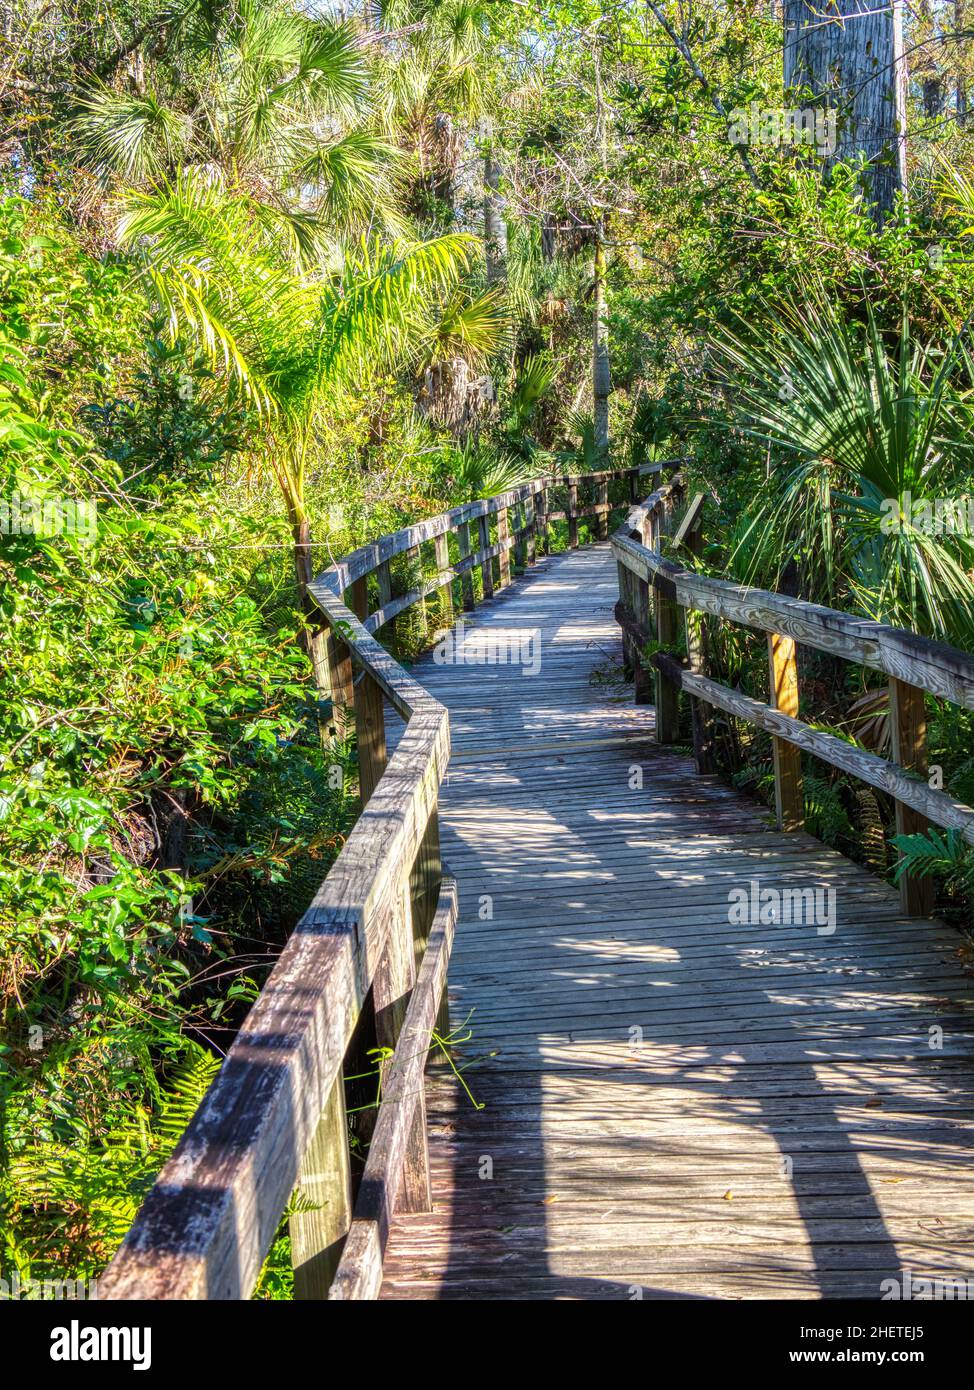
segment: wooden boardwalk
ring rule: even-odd
[[[452,1023],[469,1018],[472,1040],[461,1049],[477,1110],[442,1067],[428,1092],[434,1212],[396,1217],[385,1261],[384,1298],[880,1297],[883,1279],[974,1277],[974,987],[958,934],[939,923],[903,918],[895,891],[807,834],[771,830],[766,810],[652,742],[653,714],[615,681],[622,651],[615,621],[616,567],[608,545],[546,559],[469,620],[466,647],[517,640],[523,664],[418,664],[418,679],[450,709],[454,757],[440,803],[444,860],[460,881],[460,915],[450,967]],[[834,890],[835,927],[731,924],[729,893],[759,887]]]

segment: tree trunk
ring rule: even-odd
[[[489,144],[484,157],[484,235],[487,277],[488,284],[496,284],[504,279],[507,255],[507,229],[504,214],[504,203],[499,191],[500,168],[494,157],[493,149]]]
[[[556,247],[556,223],[554,217],[547,212],[542,218],[541,227],[541,247],[542,259],[546,262],[550,262],[554,259]]]
[[[906,189],[905,159],[906,63],[903,47],[902,0],[891,0],[891,6],[877,6],[874,0],[784,0],[784,36],[783,69],[786,106],[801,107],[808,105],[836,113],[837,144],[826,160],[826,167],[864,155],[869,163],[869,192],[880,224],[891,211],[896,193]]]
[[[956,84],[956,117],[958,126],[962,128],[967,125],[968,107],[966,83],[963,74],[968,51],[968,41],[954,43],[955,60],[960,66],[960,72]],[[957,32],[963,31],[965,24],[965,0],[955,0],[954,9],[954,25]]]
[[[596,245],[594,261],[593,314],[593,403],[596,453],[602,463],[607,459],[609,447],[609,429],[608,416],[611,385],[608,313],[605,295],[605,256],[601,227]]]
[[[293,557],[299,609],[305,621],[299,638],[312,668],[316,693],[319,700],[327,699],[331,694],[327,653],[327,638],[321,628],[323,618],[309,591],[309,586],[314,576],[309,521],[304,517],[291,516],[290,521],[294,546]],[[324,720],[319,720],[323,744],[328,744],[327,725]]]

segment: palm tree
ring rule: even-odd
[[[298,253],[314,252],[316,237],[330,238],[367,229],[401,232],[404,226],[394,207],[400,168],[399,150],[375,129],[369,100],[371,71],[358,25],[314,18],[282,0],[235,0],[231,6],[204,0],[188,8],[166,53],[138,82],[93,85],[82,91],[72,132],[82,159],[109,183],[122,179],[127,186],[152,186],[192,171],[227,188],[240,189],[286,228]]]
[[[915,343],[905,314],[894,350],[889,350],[870,309],[864,327],[846,325],[826,301],[778,310],[767,328],[755,332],[742,325],[714,333],[710,346],[725,396],[738,404],[733,422],[750,435],[795,460],[773,479],[768,493],[747,512],[736,537],[732,560],[741,578],[777,584],[791,572],[803,596],[828,602],[846,592],[867,615],[966,645],[974,633],[974,535],[964,523],[943,534],[928,523],[939,500],[962,501],[974,449],[969,398],[955,383],[967,360],[962,333],[942,351]]]
[[[404,354],[415,353],[427,321],[430,300],[442,298],[466,263],[471,238],[457,234],[425,242],[380,243],[363,239],[345,257],[302,273],[295,272],[286,238],[266,219],[262,205],[237,191],[231,193],[192,174],[183,174],[170,184],[128,195],[119,227],[119,242],[138,256],[147,289],[167,319],[172,334],[200,344],[232,388],[247,397],[262,424],[261,453],[280,488],[293,541],[294,572],[300,605],[310,617],[313,607],[307,590],[313,576],[310,531],[305,492],[306,462],[316,427],[353,382],[381,360],[401,362]],[[328,690],[323,648],[305,637],[320,691]]]

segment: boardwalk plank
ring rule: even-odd
[[[465,620],[467,665],[417,664],[418,679],[450,710],[453,756],[439,811],[444,857],[460,882],[460,912],[451,966],[451,1019],[464,1041],[454,1049],[479,1110],[444,1067],[432,1072],[428,1100],[433,1213],[397,1216],[391,1230],[381,1297],[396,1299],[878,1298],[882,1279],[974,1275],[974,980],[961,937],[942,923],[905,917],[895,890],[804,833],[773,830],[767,809],[696,771],[690,758],[654,743],[653,712],[621,685],[615,560],[606,546],[594,546],[545,561]],[[751,883],[834,891],[834,932],[798,924],[739,926],[729,919],[729,893]],[[527,665],[477,663],[514,643]]]

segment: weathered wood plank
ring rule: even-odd
[[[926,713],[923,691],[893,678],[889,688],[889,714],[893,760],[909,772],[921,777],[927,776],[926,733]],[[933,879],[903,873],[900,879],[901,902],[906,913],[919,916],[931,916],[934,906]],[[929,823],[926,817],[910,806],[898,800],[894,811],[897,835],[922,833],[928,829]]]
[[[418,1117],[423,1121],[425,1144],[425,1115],[420,1104],[427,1053],[445,983],[457,912],[457,887],[452,879],[443,878],[440,903],[432,923],[427,950],[414,987],[393,1062],[386,1071],[382,1103],[361,1182],[352,1225],[329,1297],[336,1300],[377,1298],[382,1276],[382,1261],[392,1214],[396,1206],[410,1142]]]
[[[800,829],[804,824],[804,810],[800,748],[793,743],[775,737],[772,741],[777,827],[785,831]],[[796,648],[794,639],[770,632],[768,636],[768,645],[771,706],[797,722],[799,711],[799,702]]]

